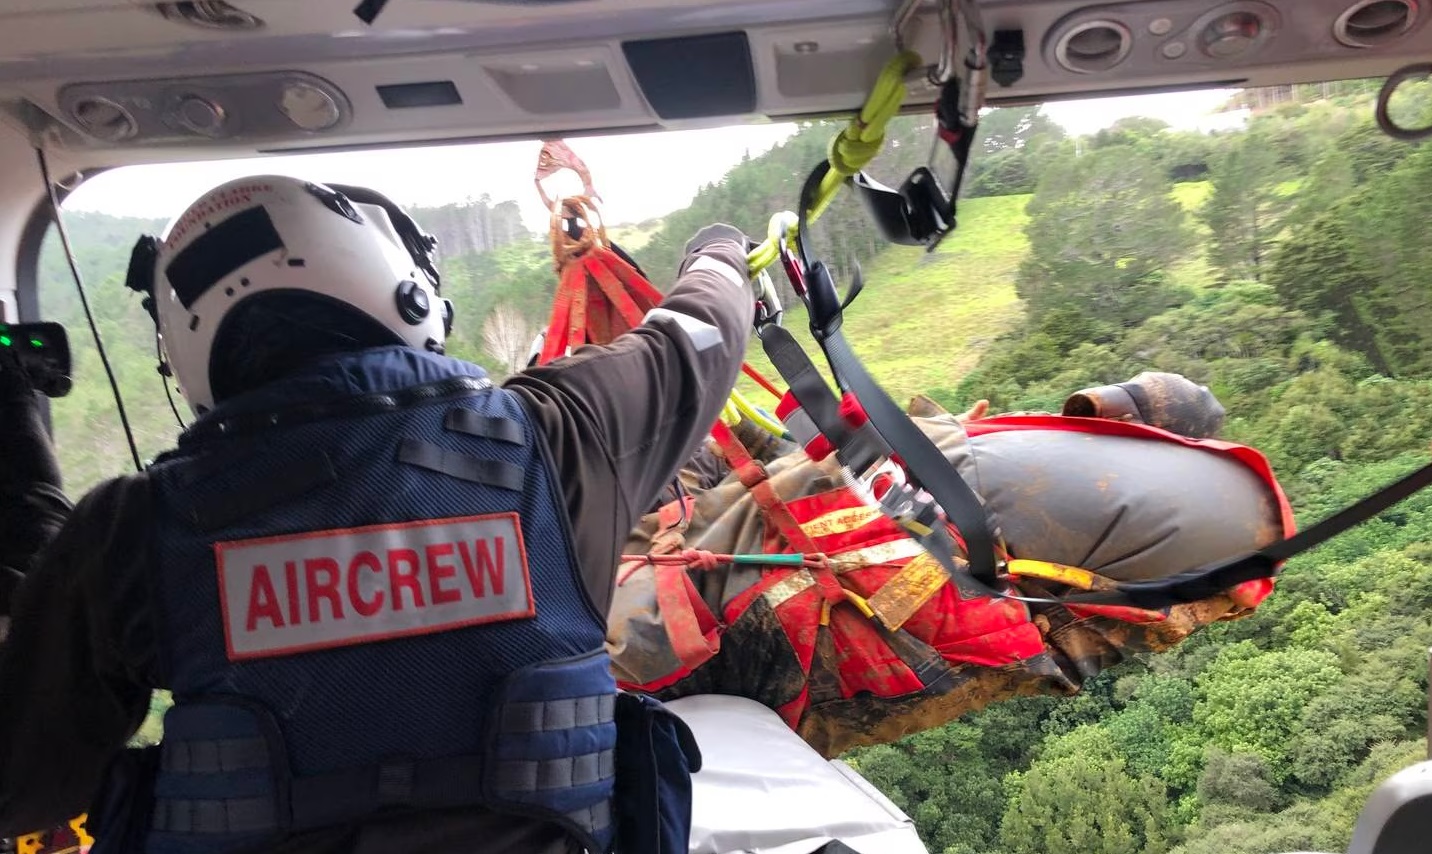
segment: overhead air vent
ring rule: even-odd
[[[256,16],[241,10],[222,0],[191,0],[187,2],[160,2],[155,4],[156,11],[165,18],[208,29],[229,30],[256,30],[264,27],[264,22]]]
[[[112,143],[129,139],[136,135],[138,128],[138,123],[129,111],[115,101],[102,97],[94,96],[81,98],[71,108],[71,113],[84,131],[97,139]]]
[[[1407,33],[1416,24],[1420,10],[1418,0],[1362,0],[1347,9],[1334,23],[1334,34],[1338,41],[1347,46],[1357,48],[1369,48],[1379,46],[1395,40]]]
[[[1121,63],[1129,54],[1132,48],[1132,35],[1129,29],[1121,23],[1110,20],[1093,20],[1075,25],[1059,36],[1054,49],[1055,58],[1061,66],[1070,71],[1083,74],[1097,73],[1109,70]]]
[[[1281,25],[1281,18],[1276,8],[1258,0],[1241,0],[1212,9],[1196,21],[1191,29],[1201,53],[1214,61],[1226,61],[1249,56],[1263,49],[1276,34]]]

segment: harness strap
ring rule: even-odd
[[[668,554],[679,551],[685,546],[684,534],[688,530],[695,507],[695,498],[689,495],[681,495],[678,499],[661,507],[658,512],[658,528],[650,539],[649,551],[654,554]],[[681,484],[679,477],[674,483]]]
[[[820,551],[801,527],[769,481],[768,473],[762,464],[752,459],[746,449],[725,424],[719,421],[712,428],[711,435],[721,449],[732,469],[786,541],[791,550],[798,553],[814,553]]]
[[[757,331],[764,351],[788,386],[790,394],[798,403],[805,416],[835,449],[842,462],[854,471],[863,471],[873,467],[893,451],[871,427],[854,428],[842,415],[840,404],[809,357],[787,329],[770,324]]]
[[[692,672],[719,652],[722,627],[696,589],[686,568],[654,565],[656,597],[665,629],[673,651],[684,668]]]
[[[810,264],[804,253],[808,242],[808,216],[800,216],[797,242],[807,276],[806,285],[811,328],[840,386],[852,392],[868,416],[870,426],[900,458],[913,485],[922,487],[933,497],[964,539],[970,579],[980,595],[1002,595],[990,587],[996,583],[997,564],[993,537],[983,503],[924,433],[907,417],[869,373],[842,334],[843,310],[830,273],[821,261]],[[943,525],[922,518],[914,529],[904,525],[949,572],[952,580],[961,580],[961,573],[953,558],[953,542]],[[801,211],[809,211],[822,180],[832,167],[825,161],[811,173],[802,191]]]

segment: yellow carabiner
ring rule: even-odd
[[[750,274],[754,276],[772,266],[779,258],[782,245],[789,245],[794,240],[799,219],[793,212],[785,211],[772,216],[769,222],[766,239],[748,254],[748,263]]]

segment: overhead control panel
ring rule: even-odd
[[[1129,76],[1305,61],[1317,55],[1353,54],[1396,43],[1424,22],[1418,0],[1358,0],[1352,3],[1331,3],[1303,0],[1296,8],[1284,3],[1285,12],[1265,0],[1236,0],[1211,6],[1146,2],[1087,6],[1063,17],[1043,35],[1044,58],[1052,69],[1085,76],[1117,71]]]
[[[319,135],[341,129],[351,122],[352,110],[347,97],[331,82],[306,72],[285,71],[239,75],[72,84],[61,89],[58,98],[60,108],[79,131],[101,143],[170,144],[207,140],[246,143],[292,138],[297,134]]]
[[[63,25],[79,14],[49,13],[50,0],[0,0],[0,119],[39,143],[63,148],[289,152],[442,140],[458,141],[695,127],[727,122],[802,119],[854,111],[897,46],[892,23],[901,17],[902,42],[933,64],[941,55],[942,0],[612,0],[396,4],[371,28],[355,21],[350,0],[271,1],[234,4],[165,4],[156,12],[127,0],[86,0],[84,27]],[[1386,75],[1432,54],[1429,0],[980,0],[981,16],[992,40],[990,105],[1190,88],[1260,86]],[[940,91],[918,73],[908,81],[907,107],[928,108]]]

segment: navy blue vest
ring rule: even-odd
[[[217,408],[186,431],[177,448],[150,468],[156,499],[155,574],[164,667],[177,704],[166,716],[147,849],[158,854],[229,851],[392,811],[481,806],[560,823],[595,852],[608,851],[612,841],[616,689],[604,648],[604,623],[583,589],[559,488],[544,446],[515,395],[490,385],[480,368],[400,346],[335,358]]]

